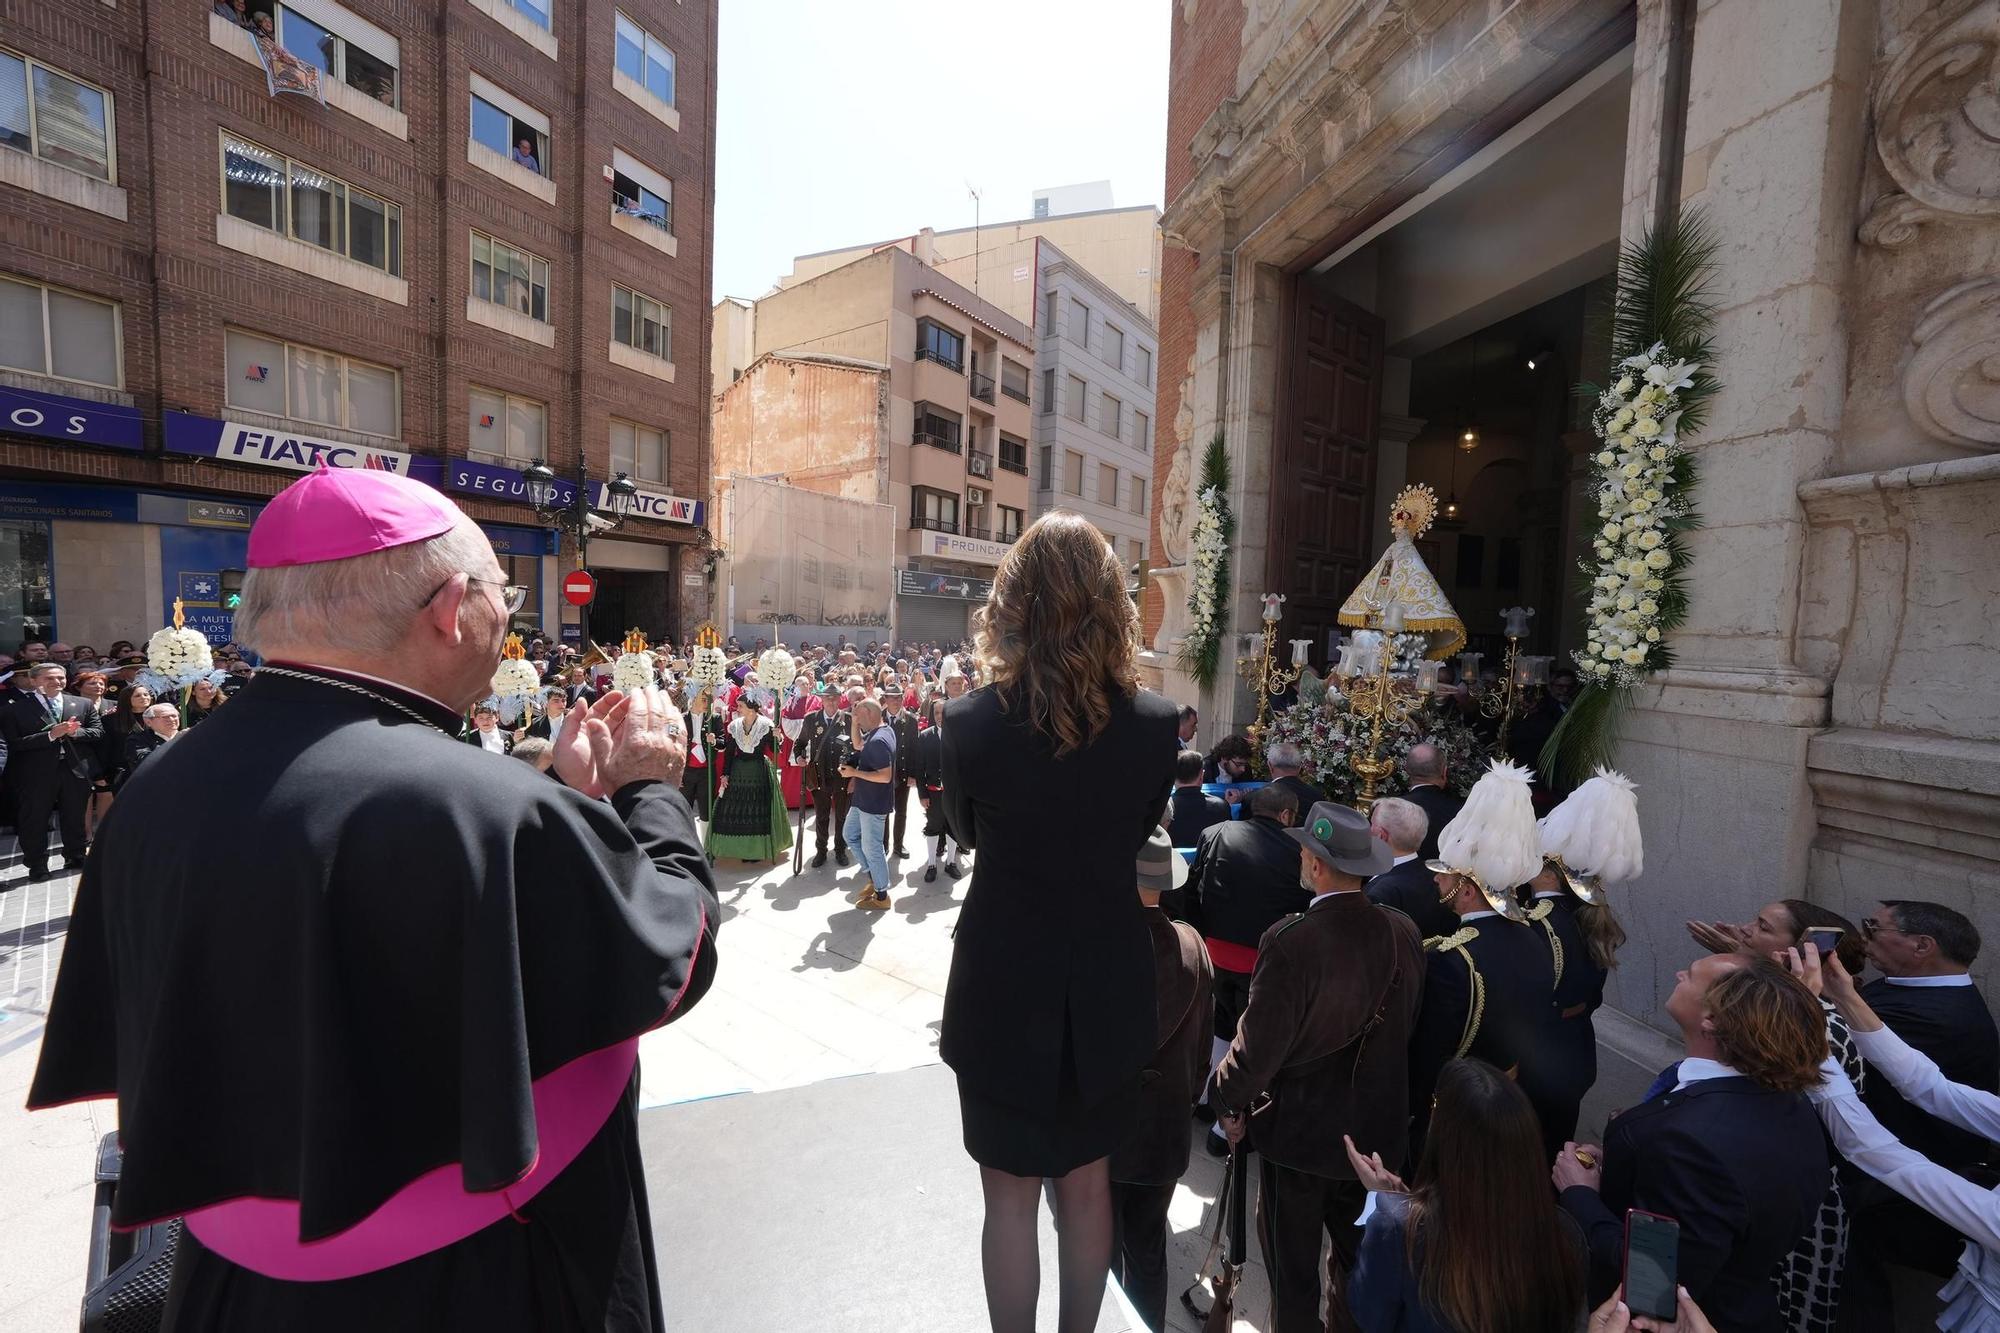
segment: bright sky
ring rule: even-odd
[[[1162,203],[1170,6],[1165,0],[857,0],[724,0],[720,7],[714,296],[760,297],[789,269],[793,256],[912,234],[927,224],[940,232],[974,223],[968,181],[982,192],[981,217],[988,222],[1028,217],[1034,189],[1109,179],[1116,207]]]

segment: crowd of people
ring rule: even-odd
[[[172,1285],[181,1328],[421,1328],[441,1308],[473,1328],[664,1329],[636,1129],[636,1038],[698,1003],[718,965],[714,861],[777,862],[813,822],[813,868],[859,860],[858,908],[883,909],[915,818],[929,878],[970,870],[939,1033],[983,1195],[982,1275],[994,1330],[1033,1330],[1040,1279],[1036,1221],[1046,1195],[1056,1216],[1061,1333],[1092,1329],[1111,1272],[1152,1329],[1166,1325],[1168,1208],[1200,1141],[1255,1192],[1275,1332],[1493,1333],[1889,1330],[1892,1264],[1939,1273],[1948,1329],[2000,1328],[2000,1197],[1985,1189],[2000,1112],[2000,1034],[1970,977],[1979,935],[1947,905],[1888,898],[1857,924],[1802,899],[1766,903],[1746,923],[1689,922],[1694,954],[1664,1006],[1685,1052],[1593,1142],[1577,1141],[1582,1104],[1598,1080],[1595,1015],[1626,938],[1611,902],[1642,867],[1636,789],[1608,770],[1539,809],[1525,767],[1499,759],[1468,785],[1430,743],[1403,757],[1401,790],[1360,813],[1320,792],[1296,747],[1229,736],[1199,750],[1200,716],[1138,686],[1135,614],[1118,560],[1083,518],[1045,516],[1008,552],[971,645],[731,644],[722,661],[659,644],[652,678],[612,688],[613,663],[530,636],[534,712],[505,723],[491,683],[510,611],[489,542],[448,502],[394,474],[317,472],[273,500],[253,530],[239,631],[258,655],[209,700],[143,700],[85,649],[24,645],[1,716],[22,830],[60,815],[68,854],[75,797],[112,717],[143,720],[80,888],[30,1104],[117,1095],[127,1150],[113,1220],[188,1217]],[[1641,1213],[1679,1228],[1672,1317],[1632,1311],[1624,1300],[1625,1227]]]

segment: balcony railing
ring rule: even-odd
[[[940,350],[925,346],[918,346],[915,359],[932,361],[954,372],[963,372],[962,360],[950,357]]]
[[[670,217],[657,213],[645,211],[643,206],[638,200],[625,196],[613,190],[613,204],[614,212],[649,224],[666,234],[672,235],[671,221]]]
[[[1029,390],[1026,384],[1017,385],[1003,381],[1000,387],[1000,392],[1025,404],[1030,402]]]
[[[1025,457],[1018,460],[1012,459],[1003,454],[998,460],[998,464],[1001,469],[1025,476],[1028,472],[1028,465]]]
[[[975,371],[970,377],[970,392],[972,397],[990,405],[995,402],[995,382],[992,376]]]
[[[991,478],[994,459],[992,454],[976,451],[967,455],[968,470],[974,477]]]
[[[913,443],[925,444],[957,454],[962,451],[961,442],[957,439],[919,429],[913,433]]]
[[[993,540],[992,529],[987,527],[967,526],[964,531],[965,536],[980,540]]]
[[[912,516],[911,529],[929,530],[950,534],[958,534],[961,528],[955,521],[936,518],[920,514]]]

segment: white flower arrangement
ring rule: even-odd
[[[627,693],[640,689],[654,686],[657,681],[655,657],[650,651],[624,652],[613,662],[612,685],[615,690]]]
[[[1668,541],[1672,522],[1688,513],[1678,465],[1684,453],[1678,441],[1682,391],[1693,386],[1699,365],[1670,358],[1663,343],[1620,362],[1617,380],[1600,395],[1592,423],[1603,444],[1594,457],[1600,525],[1593,537],[1595,559],[1585,569],[1592,574],[1586,646],[1574,655],[1584,679],[1615,687],[1633,686],[1660,665],[1662,652],[1662,598],[1675,557]]]
[[[501,659],[491,682],[493,692],[497,699],[520,701],[540,693],[542,687],[538,673],[532,664],[525,659]]]
[[[775,646],[762,653],[756,661],[754,673],[759,683],[765,688],[774,692],[782,692],[790,687],[798,673],[797,661],[783,646]]]
[[[1221,516],[1221,501],[1216,487],[1203,489],[1198,498],[1197,518],[1192,533],[1192,573],[1189,598],[1189,637],[1197,640],[1218,634],[1218,577],[1221,561],[1226,549]]]
[[[727,660],[720,647],[697,647],[694,651],[688,675],[689,682],[695,689],[710,688],[720,684],[726,674]]]
[[[204,635],[198,630],[182,627],[165,627],[153,633],[148,641],[147,654],[150,671],[176,688],[186,688],[215,669],[210,647]]]

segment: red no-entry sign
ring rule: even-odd
[[[562,583],[562,592],[565,599],[569,604],[581,607],[589,605],[594,597],[597,585],[595,577],[586,570],[577,570],[565,576]]]

